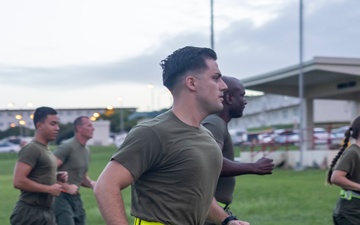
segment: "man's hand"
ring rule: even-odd
[[[78,193],[78,189],[79,187],[77,185],[73,184],[64,184],[64,188],[66,192],[67,193],[71,195],[74,195]]]
[[[56,175],[57,175],[57,181],[61,182],[62,183],[66,183],[68,179],[68,175],[67,171],[58,171]]]
[[[273,159],[266,158],[262,157],[254,163],[255,165],[255,174],[260,175],[272,174],[272,171],[274,167]]]
[[[250,225],[250,223],[248,222],[243,221],[239,220],[233,220],[229,221],[227,225]]]
[[[96,184],[96,181],[91,180],[90,183],[91,189],[95,189],[94,188]]]
[[[63,186],[60,184],[56,183],[54,184],[50,186],[49,185],[48,193],[49,193],[54,196],[59,196],[62,190],[63,190]]]

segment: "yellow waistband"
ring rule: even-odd
[[[134,224],[135,225],[164,225],[163,223],[159,222],[152,222],[143,220],[135,217]]]

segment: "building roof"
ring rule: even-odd
[[[360,94],[360,58],[321,57],[314,57],[314,59],[303,63],[303,70],[304,97],[309,98],[338,99],[353,100]],[[300,72],[299,65],[292,66],[264,74],[244,79],[242,81],[246,89],[276,94],[299,97],[299,74]]]

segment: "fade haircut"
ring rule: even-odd
[[[85,118],[90,118],[87,116],[81,116],[77,118],[76,118],[73,123],[73,127],[75,134],[77,131],[77,126],[79,126],[83,125],[83,123],[82,119]]]
[[[163,73],[162,72],[163,82],[164,86],[168,88],[171,91],[182,77],[189,71],[199,71],[209,68],[204,60],[209,59],[217,60],[217,55],[212,49],[208,48],[195,47],[191,46],[186,46],[175,51],[170,55],[160,62],[160,66],[162,67]]]
[[[55,109],[48,107],[42,106],[44,107],[40,107],[35,110],[33,120],[35,128],[37,128],[37,123],[40,122],[44,122],[46,119],[48,115],[57,115],[57,111]]]
[[[332,184],[331,179],[331,175],[332,177],[333,170],[338,160],[341,156],[347,147],[351,137],[354,139],[358,139],[360,134],[360,116],[358,116],[352,123],[348,129],[348,130],[345,131],[344,136],[343,144],[340,148],[338,153],[337,154],[333,159],[331,163],[330,167],[327,174],[327,182],[328,184]]]

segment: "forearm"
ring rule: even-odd
[[[207,219],[211,221],[213,223],[217,224],[221,224],[224,219],[228,217],[228,215],[217,203],[216,199],[214,197],[210,206],[208,215]]]
[[[223,160],[223,167],[220,176],[223,177],[235,176],[247,174],[256,174],[256,171],[254,163],[241,163],[229,160]]]
[[[273,159],[265,158],[263,157],[259,159],[254,163],[243,163],[237,162],[224,158],[223,159],[223,167],[220,176],[224,177],[229,176],[236,176],[246,174],[250,174],[263,175],[272,174],[272,171],[274,167]]]
[[[50,191],[50,187],[51,186],[38,183],[26,177],[27,178],[23,178],[14,180],[14,187],[21,190],[31,192],[36,192],[49,193]]]
[[[101,183],[96,185],[94,189],[94,193],[101,213],[107,225],[127,225],[128,223],[122,196],[119,188]]]
[[[340,177],[336,179],[333,181],[333,185],[334,184],[344,189],[349,190],[360,191],[360,184],[352,181],[348,179],[345,177]]]
[[[95,181],[91,180],[89,176],[85,176],[83,180],[82,181],[81,186],[85,187],[90,188],[92,189],[94,186]]]

